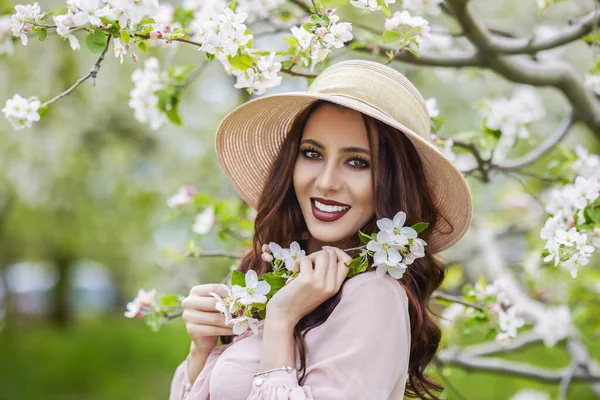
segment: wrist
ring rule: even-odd
[[[294,318],[289,315],[273,312],[271,313],[267,313],[265,320],[265,324],[264,329],[273,330],[280,332],[285,333],[291,332],[292,333],[299,320]]]
[[[205,356],[209,354],[212,350],[215,347],[211,348],[208,348],[200,346],[198,346],[193,340],[190,345],[190,354],[192,357],[201,356]]]

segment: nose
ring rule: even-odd
[[[336,192],[340,190],[342,183],[339,169],[333,159],[329,159],[328,162],[322,164],[323,168],[320,170],[315,183],[316,189],[324,195],[328,193]]]

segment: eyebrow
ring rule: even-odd
[[[359,147],[346,147],[341,150],[342,153],[362,153],[367,155],[371,155],[369,151],[363,148]],[[311,144],[318,148],[322,150],[326,150],[324,146],[318,142],[312,139],[306,139],[301,142],[301,144],[302,144],[306,143]]]

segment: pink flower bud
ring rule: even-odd
[[[567,223],[569,227],[573,227],[575,222],[573,216],[568,216],[567,219]]]
[[[270,253],[269,245],[267,244],[263,244],[261,249],[263,253]]]
[[[431,134],[430,136],[430,140],[433,144],[434,143],[438,140],[438,136],[434,134]]]
[[[171,30],[171,28],[169,24],[165,24],[163,28],[165,31],[166,32],[172,31]]]
[[[328,33],[328,29],[324,27],[320,27],[316,29],[316,32],[315,32],[318,37],[322,38]]]
[[[158,30],[154,31],[153,30],[150,34],[150,38],[153,39],[161,39],[163,36],[162,32]]]
[[[494,315],[499,315],[500,311],[501,311],[501,307],[499,303],[497,303],[492,306],[491,311]]]
[[[138,56],[134,53],[132,53],[131,56],[132,60],[137,63],[138,59]]]
[[[29,25],[24,25],[22,29],[23,32],[30,32],[31,30],[31,26]]]
[[[329,8],[328,10],[327,8],[327,13],[330,14],[333,12],[333,9]]]
[[[261,256],[262,259],[266,262],[272,262],[274,258],[273,257],[271,254],[267,253],[263,253]]]

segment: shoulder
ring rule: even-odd
[[[369,271],[351,278],[344,283],[339,306],[350,306],[353,308],[370,308],[375,307],[380,310],[386,310],[390,311],[398,308],[408,310],[408,298],[404,286],[398,281],[386,274],[384,277],[377,277],[374,271]]]

